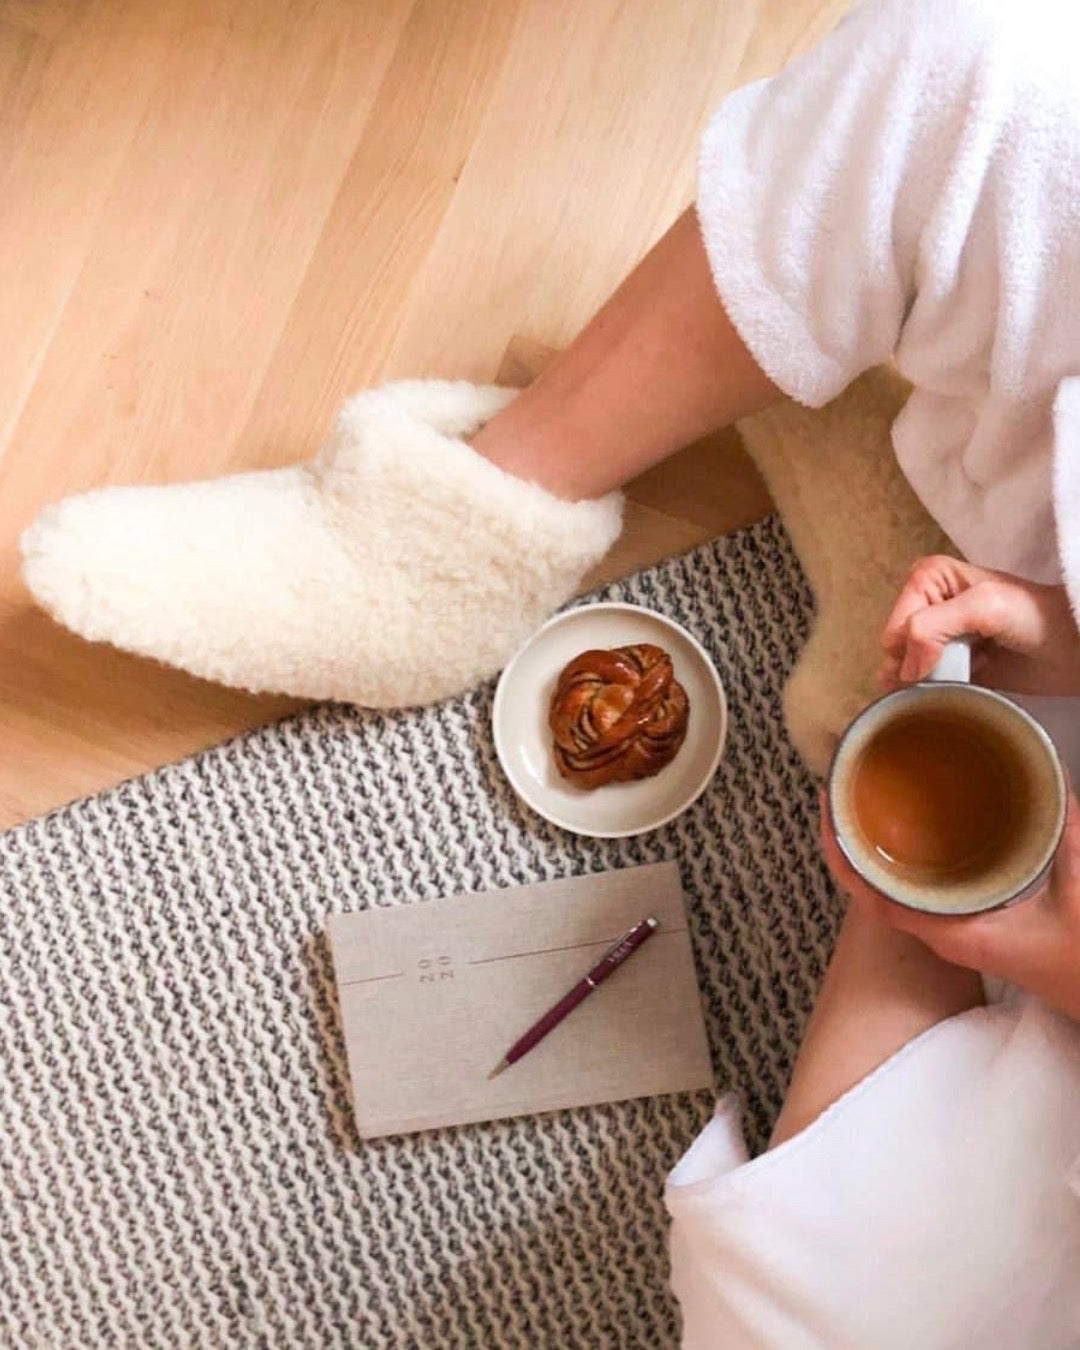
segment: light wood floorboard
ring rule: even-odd
[[[382,378],[410,375],[526,380],[575,331],[692,197],[695,144],[708,113],[732,87],[775,70],[834,26],[849,0],[0,0],[0,334],[0,828],[284,713],[295,705],[220,688],[70,636],[35,610],[18,578],[16,538],[42,503],[101,484],[175,481],[288,461],[313,451],[343,395]],[[731,433],[684,452],[633,485],[629,529],[600,575],[615,575],[758,517],[768,507],[764,491]]]

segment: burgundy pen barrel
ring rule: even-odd
[[[505,1057],[507,1064],[514,1063],[533,1048],[590,994],[594,988],[586,982],[587,977],[580,981],[510,1048]]]
[[[504,1056],[505,1065],[513,1064],[537,1045],[650,937],[659,927],[658,921],[651,917],[639,923],[609,948],[581,980],[520,1037]]]

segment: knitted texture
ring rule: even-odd
[[[677,1312],[667,1287],[662,1181],[710,1114],[712,1093],[685,1094],[363,1143],[354,1132],[325,924],[327,914],[671,859],[680,864],[719,1091],[733,1085],[743,1093],[752,1143],[765,1139],[834,936],[838,912],[817,852],[815,791],[781,728],[780,693],[810,619],[810,594],[782,528],[772,519],[613,585],[596,597],[647,605],[684,623],[712,653],[729,694],[731,723],[723,765],[705,796],[669,826],[633,840],[581,840],[545,823],[518,802],[500,772],[490,740],[491,685],[436,707],[390,716],[325,705],[0,835],[0,1342],[14,1346],[459,1348],[664,1347],[677,1342]]]

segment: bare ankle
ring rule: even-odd
[[[468,442],[475,451],[497,467],[514,477],[536,484],[554,496],[571,502],[602,495],[604,490],[593,491],[591,482],[581,473],[575,457],[558,438],[540,433],[524,424],[520,417],[511,418],[501,414],[480,429]]]

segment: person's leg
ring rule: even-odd
[[[836,1100],[913,1039],[939,1022],[984,1002],[980,976],[947,963],[909,935],[886,926],[853,905],[849,908],[816,1006],[806,1030],[786,1099],[770,1142],[772,1148],[803,1130]]]
[[[558,496],[574,500],[603,495],[695,439],[773,403],[781,395],[754,360],[725,313],[714,287],[695,211],[691,208],[679,218],[562,355],[530,386],[471,439],[473,448],[509,473],[537,483]]]
[[[689,211],[673,227],[549,371],[522,395],[461,382],[404,381],[362,394],[345,405],[317,463],[204,484],[100,491],[47,507],[23,537],[24,579],[39,603],[76,632],[241,687],[389,708],[446,698],[497,672],[531,631],[568,598],[618,536],[622,504],[609,490],[703,433],[766,405],[778,396],[730,325],[714,290],[695,215]],[[471,435],[476,454],[460,443]]]

